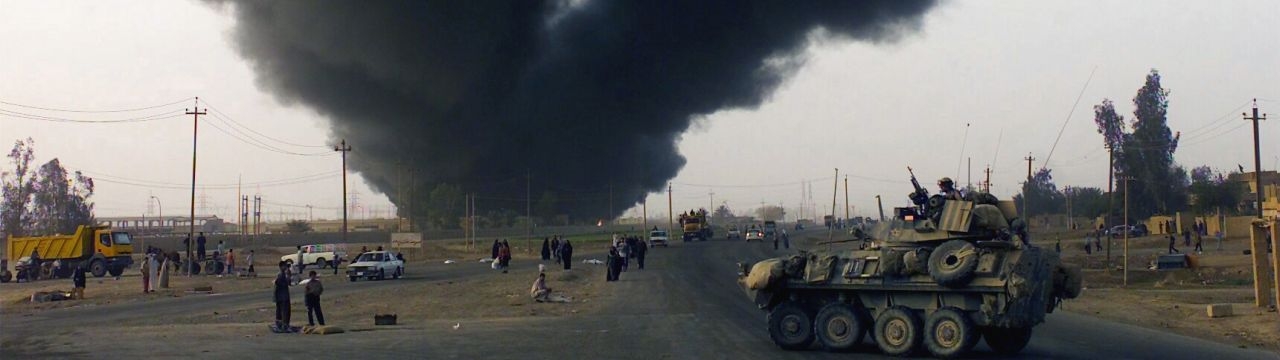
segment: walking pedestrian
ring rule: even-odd
[[[1061,254],[1062,250],[1061,246],[1061,242],[1060,238],[1057,238],[1055,244],[1055,251],[1060,254]]]
[[[618,281],[618,273],[621,267],[620,263],[618,251],[616,246],[610,246],[606,260],[606,282]]]
[[[285,332],[289,331],[290,316],[291,314],[290,307],[289,278],[288,273],[289,263],[282,261],[278,265],[279,271],[274,281],[274,298],[276,310],[275,326],[278,332]]]
[[[789,236],[784,228],[781,232],[782,242],[783,240],[784,249],[789,249],[789,244],[790,244],[789,240]]]
[[[1183,230],[1184,244],[1184,246],[1191,246],[1191,230],[1187,229],[1189,230]]]
[[[1203,252],[1202,241],[1203,237],[1199,235],[1198,231],[1195,237],[1195,246],[1193,250],[1198,254],[1202,254]]]
[[[643,239],[637,239],[637,246],[635,250],[638,267],[641,270],[645,269],[644,262],[648,247],[646,241]]]
[[[1168,237],[1168,253],[1170,254],[1177,253],[1181,253],[1175,248],[1176,242],[1176,238],[1173,234],[1169,234]]]
[[[72,278],[73,282],[73,287],[72,298],[76,300],[84,300],[84,292],[86,285],[86,272],[84,264],[80,264],[74,269]]]
[[[250,250],[248,255],[246,257],[245,261],[247,265],[247,273],[251,276],[255,276],[254,261],[254,250]]]
[[[495,261],[497,261],[499,256],[499,252],[501,245],[500,241],[497,239],[495,239],[491,250],[491,258]]]
[[[332,260],[332,264],[333,274],[336,275],[338,274],[338,267],[339,265],[342,261],[342,253],[339,253],[335,252],[334,255],[334,259]]]
[[[1217,240],[1217,245],[1216,250],[1222,250],[1223,240],[1223,233],[1221,230],[1217,230],[1216,232],[1215,230],[1215,236]]]
[[[563,265],[563,269],[567,271],[571,270],[572,262],[573,247],[569,241],[566,238],[561,245],[561,260]]]
[[[1093,244],[1092,245],[1093,239],[1088,235],[1086,235],[1084,243],[1084,249],[1086,253],[1086,255],[1090,255],[1092,254]]]
[[[498,256],[499,266],[502,270],[503,273],[508,273],[509,261],[511,257],[510,247],[505,240],[499,247]]]
[[[308,324],[315,327],[317,320],[320,326],[325,325],[320,303],[320,297],[323,292],[323,286],[315,270],[309,272],[310,279],[306,285],[305,292],[304,302],[307,309],[308,317]]]
[[[619,258],[619,266],[620,272],[627,272],[630,253],[630,246],[627,240],[624,239],[620,242],[620,246],[618,250]]]
[[[544,237],[544,241],[542,245],[541,252],[541,256],[542,260],[546,261],[551,259],[551,251],[550,240],[548,237]]]
[[[206,245],[207,239],[201,231],[197,239],[197,251],[198,259],[202,261],[206,259]]]
[[[555,263],[561,263],[561,253],[560,248],[561,244],[559,236],[554,236],[551,241],[551,252]]]
[[[147,256],[147,260],[149,265],[149,270],[147,276],[150,276],[149,285],[150,285],[149,290],[150,292],[154,292],[158,284],[159,270],[160,264],[154,254]]]
[[[774,250],[778,250],[779,248],[779,244],[781,236],[774,236],[773,239],[773,244]]]

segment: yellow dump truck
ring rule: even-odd
[[[132,264],[132,239],[127,232],[113,231],[107,226],[90,226],[80,225],[73,235],[59,235],[28,237],[8,237],[6,255],[10,263],[14,263],[18,279],[33,280],[40,278],[69,277],[75,268],[82,265],[95,277],[102,277],[109,273],[116,277]]]

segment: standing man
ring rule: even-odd
[[[781,235],[785,249],[789,249],[789,237],[785,229],[781,230]]]
[[[226,272],[233,277],[237,275],[235,271],[235,264],[234,249],[228,249],[226,255],[225,255],[227,271]]]
[[[294,265],[297,270],[295,273],[301,275],[305,265],[304,257],[304,253],[300,244],[297,248],[295,261]]]
[[[305,296],[304,301],[307,308],[309,325],[316,326],[316,319],[322,327],[325,325],[320,304],[320,297],[323,291],[323,287],[317,274],[314,270],[309,272],[310,280],[306,285],[305,290]]]
[[[207,239],[201,231],[197,239],[197,253],[198,259],[202,261],[205,260],[206,254],[206,245]]]
[[[1216,250],[1222,250],[1223,240],[1223,233],[1220,228],[1219,230],[1215,231],[1215,236],[1217,240],[1217,246]]]
[[[150,283],[150,261],[151,255],[148,254],[144,259],[140,268],[140,273],[141,271],[144,293],[149,293],[151,288]]]
[[[640,270],[644,270],[644,262],[648,247],[647,242],[642,238],[636,241],[637,245],[634,250],[637,261],[638,267]]]
[[[274,281],[274,300],[276,307],[276,317],[275,330],[278,332],[288,332],[290,319],[290,298],[289,287],[290,281],[287,272],[289,265],[285,262],[281,261],[278,265],[279,269],[278,275]]]
[[[1177,253],[1181,253],[1175,247],[1176,243],[1176,239],[1175,235],[1169,233],[1168,238],[1168,253],[1170,254]]]
[[[80,264],[75,269],[73,273],[73,289],[72,298],[78,300],[84,300],[84,292],[86,285],[86,273],[84,264]]]
[[[224,247],[224,242],[223,240],[219,240],[217,246],[217,254],[221,256],[225,256],[227,254]]]

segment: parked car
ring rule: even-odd
[[[741,238],[742,236],[741,232],[735,227],[730,227],[727,232],[726,238],[732,240]]]
[[[339,250],[334,244],[319,244],[315,245],[306,245],[302,246],[303,256],[303,264],[318,266],[321,268],[331,265],[337,267],[340,263],[342,258],[346,258],[346,252]],[[294,252],[281,256],[280,260],[291,265],[297,262],[298,253]]]
[[[754,240],[757,241],[763,241],[765,237],[764,232],[758,229],[753,229],[746,232],[745,240],[749,242]]]
[[[347,274],[351,282],[353,282],[360,278],[366,278],[370,280],[376,279],[381,280],[385,279],[389,276],[394,279],[399,279],[404,273],[404,261],[400,254],[387,251],[370,251],[362,254],[347,267]]]
[[[659,230],[655,229],[655,230],[650,231],[649,237],[649,241],[650,247],[655,247],[660,245],[664,247],[668,247],[669,239],[667,231],[663,230]]]

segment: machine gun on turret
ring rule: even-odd
[[[910,175],[910,180],[914,188],[914,192],[910,193],[909,197],[916,206],[921,207],[925,206],[929,199],[929,192],[919,184],[913,172],[912,168],[908,166],[908,171]]]

